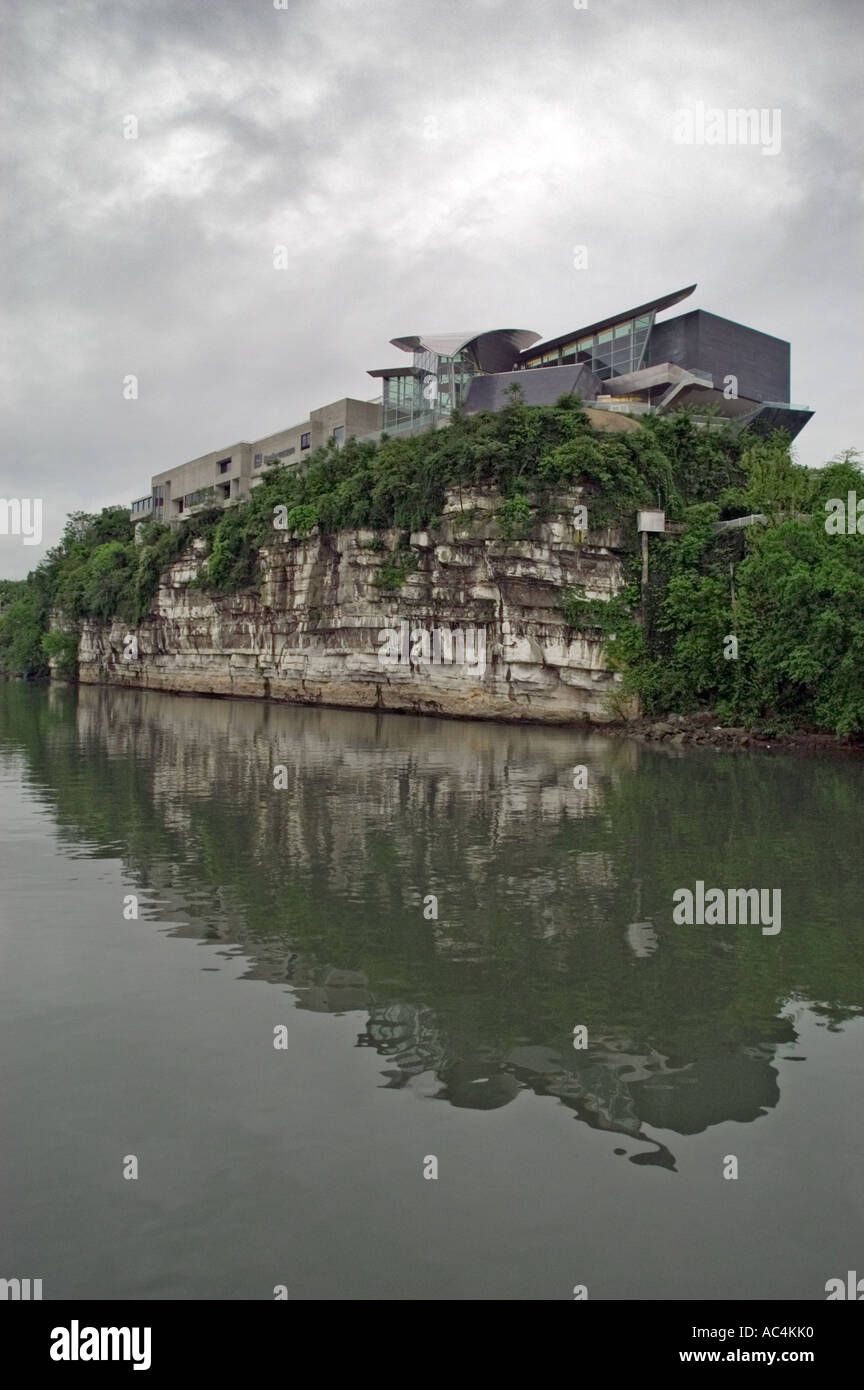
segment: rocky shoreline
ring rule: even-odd
[[[847,754],[864,754],[864,742],[827,733],[801,730],[785,734],[770,735],[753,732],[743,727],[725,726],[719,723],[716,715],[707,711],[691,715],[670,714],[655,718],[645,717],[603,726],[603,735],[628,737],[644,743],[657,743],[669,747],[682,747],[686,745],[701,745],[720,751],[770,750],[811,752],[816,751],[837,752]]]

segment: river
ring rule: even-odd
[[[44,1299],[568,1299],[583,1288],[590,1299],[824,1299],[826,1280],[864,1269],[864,1189],[861,1181],[864,976],[863,763],[850,758],[649,747],[580,730],[473,723],[88,687],[47,689],[0,681],[0,1071],[2,1078],[3,1277],[42,1278]],[[782,890],[782,927],[676,925],[672,894],[695,884]]]

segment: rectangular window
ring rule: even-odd
[[[614,330],[614,335],[616,339],[629,336],[631,332],[632,326],[631,322],[627,322],[616,326]]]
[[[598,344],[603,344],[612,341],[612,330],[610,329],[598,334],[597,339]]]
[[[342,444],[344,441],[345,426],[336,426],[332,432],[332,439],[338,444]]]
[[[218,469],[220,474],[223,474],[229,471],[231,464],[231,457],[218,461]]]
[[[259,453],[254,455],[254,468],[259,468],[262,464],[262,454]]]
[[[300,445],[301,450],[307,450],[310,446],[310,433],[301,434]]]

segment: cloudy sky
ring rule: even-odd
[[[146,493],[153,473],[237,440],[250,440],[306,418],[309,409],[346,395],[371,399],[377,387],[365,370],[400,360],[391,337],[432,330],[526,327],[551,336],[696,281],[689,302],[792,342],[792,398],[818,412],[798,440],[799,459],[815,465],[864,440],[861,404],[862,52],[864,9],[859,0],[693,0],[669,6],[622,0],[427,0],[229,0],[7,0],[1,13],[4,307],[0,497],[42,497],[45,545],[56,541],[69,510],[92,510]],[[679,145],[674,140],[675,112],[700,102],[719,109],[750,107],[781,112],[781,148],[773,157],[757,146]],[[0,535],[0,576],[23,576],[42,552]],[[138,400],[124,400],[123,380],[138,377]],[[576,246],[587,248],[587,268],[573,268]],[[287,247],[286,268],[273,267],[276,246]]]

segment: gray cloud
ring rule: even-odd
[[[694,280],[700,284],[692,303],[792,341],[793,396],[818,412],[799,440],[801,461],[815,465],[862,440],[858,389],[862,187],[859,151],[861,12],[854,0],[821,7],[795,0],[678,6],[665,11],[631,0],[590,0],[586,11],[563,0],[443,0],[427,7],[398,0],[297,0],[278,12],[271,1],[33,4],[7,5],[0,26],[6,71],[1,121],[6,329],[2,359],[3,427],[0,494],[44,497],[46,544],[57,539],[67,510],[98,507],[145,493],[151,473],[208,450],[278,429],[339,395],[376,395],[366,369],[396,360],[390,337],[429,328],[514,325],[552,335]],[[783,147],[775,159],[753,148],[679,147],[671,139],[674,110],[694,104],[781,108]],[[24,574],[40,553],[0,536],[0,574]],[[125,373],[140,377],[139,400],[121,398]],[[573,246],[588,246],[589,269],[573,270]],[[273,270],[276,244],[289,247],[289,269]],[[138,140],[122,138],[126,115],[138,117]]]

